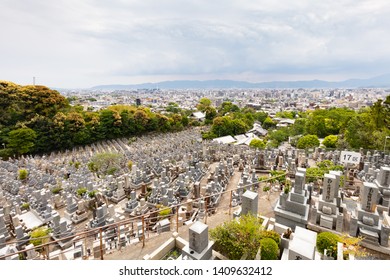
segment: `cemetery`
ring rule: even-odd
[[[362,151],[356,152],[316,149],[309,151],[290,148],[285,150],[271,149],[262,150],[251,148],[246,143],[226,144],[201,139],[199,127],[183,131],[166,134],[148,134],[132,139],[122,139],[110,140],[47,155],[23,156],[0,162],[0,259],[55,259],[59,260],[122,258],[135,247],[155,242],[152,250],[139,258],[148,259],[176,259],[199,260],[228,258],[215,249],[215,241],[211,239],[209,231],[226,222],[240,220],[243,215],[253,215],[261,220],[261,230],[273,232],[278,235],[278,259],[287,260],[303,259],[307,260],[340,259],[343,244],[339,242],[339,256],[331,256],[326,252],[319,252],[316,243],[317,235],[325,231],[340,236],[345,233],[354,238],[359,238],[363,247],[390,256],[389,238],[390,230],[390,157],[379,151]],[[36,228],[47,227],[49,233],[40,244],[33,244],[31,234]],[[318,164],[326,162],[331,166],[341,166],[342,170],[324,169],[323,175],[313,178],[312,171]],[[262,259],[260,246],[255,258]],[[174,250],[175,257],[166,255]]]

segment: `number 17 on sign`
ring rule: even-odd
[[[357,164],[359,163],[361,158],[361,154],[356,152],[344,151],[342,151],[340,155],[340,162],[343,163],[348,163]]]

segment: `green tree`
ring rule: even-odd
[[[268,115],[262,124],[262,126],[266,129],[273,128],[271,127],[276,127],[276,124]]]
[[[297,118],[292,126],[291,125],[290,131],[290,135],[292,136],[301,135],[305,133],[305,130],[307,119],[303,118],[298,118],[298,120]]]
[[[297,112],[295,111],[281,111],[283,112],[278,112],[276,113],[276,117],[280,118],[284,118],[293,119],[297,116]]]
[[[256,139],[252,139],[249,145],[249,146],[257,149],[261,149],[261,150],[265,149],[266,145],[266,142],[262,140],[258,139],[254,138]]]
[[[217,117],[213,120],[213,124],[210,131],[218,137],[224,136],[227,135],[233,135],[233,127],[232,118],[229,116],[226,116],[222,117]]]
[[[336,146],[338,142],[338,136],[336,135],[329,135],[325,137],[322,143],[325,147],[330,148],[336,148]]]
[[[213,119],[216,117],[217,113],[215,108],[211,106],[204,108],[206,123],[208,124],[212,123]]]
[[[239,112],[240,110],[238,106],[229,101],[224,101],[218,108],[218,112],[220,116],[223,116],[228,113],[235,112]]]
[[[17,155],[25,154],[32,150],[35,144],[35,141],[37,137],[37,135],[35,131],[29,128],[18,128],[20,129],[12,130],[9,134],[9,140],[8,147],[12,149]]]
[[[166,111],[168,112],[175,113],[179,113],[181,111],[178,104],[174,102],[169,102],[167,108],[166,106]]]
[[[330,135],[338,135],[346,126],[350,119],[356,115],[354,111],[347,108],[331,108],[326,110],[316,110],[308,113],[308,117],[306,123],[305,130],[305,134],[311,134],[316,135],[321,138]]]
[[[231,136],[232,135],[244,134],[245,132],[249,130],[249,127],[246,122],[242,119],[235,119],[232,121],[233,129]]]
[[[375,127],[372,121],[370,113],[366,111],[360,113],[349,121],[344,133],[345,139],[351,147],[356,149],[361,147],[370,149],[374,148],[373,132],[376,131]]]
[[[276,144],[274,145],[278,146],[283,142],[287,140],[288,140],[289,134],[289,128],[285,127],[282,127],[276,130],[270,131],[268,135],[268,139],[272,141],[275,141]]]
[[[317,136],[315,135],[306,135],[301,137],[300,137],[297,143],[297,148],[302,149],[312,148],[317,147],[320,145],[320,142]]]
[[[390,95],[389,95],[385,98],[387,99],[383,102],[384,110],[384,114],[385,118],[384,121],[387,128],[389,128],[390,126]]]
[[[204,97],[200,99],[198,104],[196,105],[198,106],[196,106],[199,111],[205,112],[206,108],[207,108],[211,106],[211,100],[207,98]]]
[[[254,118],[258,121],[263,124],[265,120],[268,116],[268,114],[267,113],[263,111],[259,111],[259,112],[252,113],[254,114]]]
[[[99,174],[105,175],[109,175],[109,173],[112,173],[121,168],[121,162],[123,158],[122,154],[116,153],[112,153],[107,152],[103,153],[99,153],[94,155],[91,159],[87,166],[91,172],[95,172]]]
[[[373,122],[376,128],[378,129],[383,127],[385,123],[385,107],[382,105],[383,101],[382,99],[378,99],[370,108],[371,116],[373,120]]]
[[[334,165],[332,161],[329,160],[325,160],[321,162],[317,162],[317,166],[307,168],[306,171],[306,177],[308,182],[314,182],[318,179],[324,178],[323,177],[326,172],[327,173],[332,170],[337,171],[344,171],[344,167],[341,165]],[[343,175],[341,180],[343,180]]]

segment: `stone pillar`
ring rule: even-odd
[[[344,215],[341,213],[340,212],[337,216],[336,225],[336,231],[339,232],[343,232],[344,226]]]
[[[380,238],[380,245],[388,248],[389,244],[390,227],[382,225],[381,229]]]
[[[358,219],[354,217],[351,217],[350,222],[350,227],[349,234],[352,236],[357,237],[358,231],[358,223],[357,225]]]
[[[361,197],[361,205],[362,209],[368,212],[373,212],[375,208],[377,200],[378,192],[378,187],[373,183],[368,182],[364,182],[363,185]]]
[[[242,208],[241,215],[244,215],[250,213],[253,215],[257,215],[258,211],[258,194],[254,192],[248,190],[243,194],[242,199]]]

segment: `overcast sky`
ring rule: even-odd
[[[350,78],[366,78],[390,72],[390,0],[241,0],[237,1],[217,0],[46,0],[38,1],[0,0],[0,80],[8,80],[21,84],[31,84],[34,75],[37,83],[53,87],[88,87],[104,84],[127,84],[182,79],[232,79],[256,82],[278,80],[324,79],[335,81]]]

